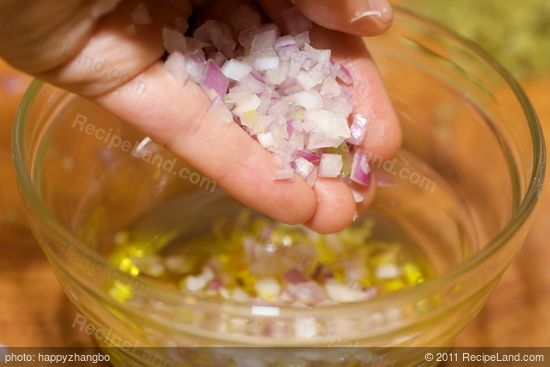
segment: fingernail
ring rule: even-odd
[[[384,23],[388,23],[392,21],[393,17],[393,11],[391,6],[387,0],[368,0],[368,10],[358,11],[352,19],[352,23],[356,22],[366,17],[375,17]]]

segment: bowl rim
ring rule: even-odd
[[[457,34],[440,23],[401,6],[393,6],[397,15],[407,17],[426,26],[434,27],[446,38],[458,43],[492,68],[505,82],[520,104],[530,131],[533,148],[533,165],[531,169],[531,179],[524,196],[507,224],[481,251],[441,276],[431,279],[410,289],[384,295],[356,303],[344,303],[313,308],[300,308],[284,305],[266,306],[280,309],[280,316],[304,315],[313,316],[338,311],[349,312],[353,310],[365,312],[366,308],[390,305],[417,295],[428,293],[434,289],[439,289],[446,284],[464,275],[484,262],[493,254],[502,248],[527,221],[535,207],[543,184],[546,165],[546,154],[542,130],[536,112],[523,89],[510,73],[478,45]],[[61,226],[48,212],[32,182],[31,173],[25,167],[25,149],[23,137],[28,113],[34,102],[35,98],[45,85],[42,81],[34,80],[27,90],[17,111],[12,134],[12,153],[21,195],[34,215],[56,236],[79,254],[106,270],[115,273],[122,279],[131,277],[133,284],[149,292],[160,292],[164,301],[169,300],[198,307],[224,307],[224,311],[250,316],[250,310],[256,304],[214,300],[208,297],[203,297],[173,289],[155,280],[131,276],[106,261]]]

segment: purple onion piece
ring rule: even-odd
[[[335,75],[337,79],[338,79],[344,84],[350,86],[354,84],[352,75],[346,67],[342,65],[337,63],[333,63],[333,67],[335,71]]]
[[[212,89],[222,97],[224,97],[227,92],[229,85],[229,81],[227,77],[223,73],[220,68],[213,60],[209,60],[206,73],[203,84],[207,89]]]
[[[360,145],[364,142],[368,125],[368,119],[364,115],[357,113],[354,117],[352,124],[350,128],[351,133],[351,137],[346,141],[350,144],[355,145]]]
[[[304,273],[299,270],[295,268],[293,268],[284,274],[284,278],[288,283],[295,284],[302,283],[307,281],[307,277],[304,274]]]
[[[211,280],[209,284],[208,285],[208,289],[212,291],[217,291],[223,286],[223,282],[222,279],[218,278],[214,278],[216,279]]]
[[[298,150],[296,154],[297,157],[303,158],[312,163],[316,164],[320,162],[321,157],[320,155],[307,150]]]
[[[372,178],[370,164],[369,165],[367,154],[363,153],[360,149],[357,149],[353,155],[352,163],[352,167],[350,179],[354,182],[360,185],[367,187],[370,185]]]
[[[314,305],[320,303],[328,298],[326,293],[323,287],[313,281],[301,283],[295,284],[290,283],[286,286],[286,292],[296,301],[305,304],[310,305]]]
[[[286,131],[289,139],[292,138],[293,135],[295,130],[293,123],[290,121],[289,120],[286,124]]]
[[[289,36],[285,36],[278,39],[274,44],[274,48],[278,55],[282,60],[290,60],[293,54],[295,54],[299,49],[296,41],[293,37]]]

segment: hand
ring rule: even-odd
[[[118,1],[114,0],[39,0],[31,4],[15,0],[0,0],[0,56],[19,69],[90,99],[132,124],[183,158],[243,203],[280,221],[292,224],[305,224],[316,231],[325,233],[338,231],[351,223],[357,209],[350,189],[341,179],[320,179],[313,188],[297,177],[292,183],[275,182],[273,178],[277,168],[270,153],[265,150],[236,124],[224,125],[207,114],[211,101],[197,84],[187,83],[182,89],[164,69],[161,59],[164,52],[161,30],[164,25],[172,25],[178,17],[188,18],[194,10],[198,17],[228,18],[241,5],[247,3],[261,8],[267,17],[277,22],[282,11],[292,6],[289,0],[257,0],[251,4],[250,0],[212,0],[207,2],[196,0],[145,0],[154,24],[135,26],[135,32],[128,32],[132,12],[140,2],[133,0]],[[310,34],[314,47],[332,49],[334,59],[348,67],[356,83],[352,90],[356,111],[370,118],[364,150],[377,158],[390,158],[401,144],[401,133],[397,119],[373,60],[359,35],[376,35],[388,28],[392,18],[392,9],[382,0],[297,0],[295,5],[317,24]],[[368,189],[356,187],[366,197],[360,209],[372,202],[376,186],[374,181]],[[127,87],[137,81],[146,88],[137,90]],[[94,62],[82,62],[90,57]],[[93,67],[101,63],[101,68]]]

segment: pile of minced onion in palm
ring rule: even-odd
[[[186,22],[178,22],[178,27],[163,29],[163,37],[168,56],[165,63],[166,69],[182,86],[190,80],[200,85],[212,100],[212,109],[218,113],[219,118],[228,123],[237,123],[266,149],[272,153],[279,168],[274,177],[277,181],[291,181],[297,175],[313,186],[318,178],[340,178],[365,186],[370,184],[370,169],[366,154],[360,149],[368,122],[365,116],[353,113],[352,99],[348,89],[354,82],[348,70],[331,59],[331,51],[316,49],[310,45],[309,31],[313,24],[294,7],[283,14],[284,31],[274,23],[262,24],[260,16],[250,7],[242,6],[233,16],[230,24],[209,19],[191,33]],[[134,18],[142,21],[147,18],[145,9],[134,12]],[[360,193],[354,192],[355,200],[360,203],[363,199]]]

